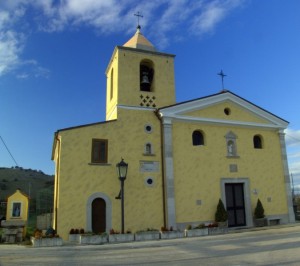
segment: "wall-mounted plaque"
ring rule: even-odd
[[[140,161],[140,172],[158,172],[159,170],[159,162],[151,161]]]

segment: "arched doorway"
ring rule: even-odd
[[[106,203],[104,199],[100,198],[95,198],[92,203],[92,231],[95,233],[99,233],[106,232]]]

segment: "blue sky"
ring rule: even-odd
[[[51,152],[54,132],[58,129],[91,123],[105,120],[105,103],[106,83],[105,70],[115,46],[124,44],[135,32],[138,23],[134,13],[140,11],[143,16],[140,21],[143,33],[155,46],[160,51],[176,54],[175,65],[177,102],[205,96],[219,92],[221,88],[220,78],[217,74],[222,69],[227,76],[224,81],[225,88],[290,122],[286,137],[290,170],[294,178],[294,183],[300,186],[300,119],[299,110],[300,88],[300,15],[300,1],[296,0],[283,1],[279,0],[201,0],[197,1],[187,0],[138,0],[60,0],[1,0],[0,5],[0,134],[19,166],[40,170],[49,174],[54,174],[54,164],[51,160]],[[10,167],[16,165],[1,141],[0,144],[0,166]]]

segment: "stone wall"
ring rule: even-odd
[[[47,230],[48,228],[53,226],[53,213],[45,213],[47,214],[38,215],[37,218],[37,223],[36,227],[41,230]]]

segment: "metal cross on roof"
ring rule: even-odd
[[[220,76],[221,76],[222,84],[222,88],[224,91],[224,77],[228,76],[224,74],[222,70],[221,69],[220,73],[216,74]]]
[[[139,23],[140,18],[144,18],[143,17],[139,11],[135,14],[134,15],[135,17],[136,15],[138,20],[138,24],[137,28],[140,29],[141,27]]]

